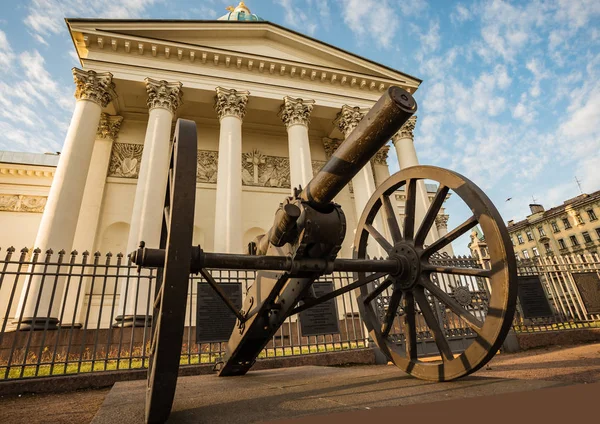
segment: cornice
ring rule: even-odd
[[[295,79],[315,81],[327,85],[334,85],[361,92],[381,93],[392,85],[398,85],[412,93],[417,89],[419,85],[389,78],[379,77],[346,70],[314,65],[313,64],[223,49],[157,39],[146,38],[96,30],[81,31],[83,41],[74,40],[77,49],[92,51],[107,51],[115,53],[135,54],[140,56],[159,57],[168,59],[173,58],[202,66],[221,66],[227,68],[231,67],[249,73],[267,74],[286,77],[290,79]]]
[[[41,177],[52,178],[55,173],[55,168],[52,168],[44,166],[43,169],[34,169],[27,167],[23,165],[6,163],[0,163],[0,175],[20,176],[37,177]]]
[[[384,74],[395,81],[404,82],[409,79],[416,89],[422,83],[422,79],[390,67],[328,43],[269,21],[247,22],[207,20],[173,19],[146,19],[142,20],[134,19],[70,18],[64,19],[74,42],[74,33],[80,33],[107,32],[111,34],[124,35],[123,31],[131,30],[186,31],[242,31],[247,33],[268,31],[284,40],[289,40],[305,46],[311,49],[319,50],[330,56],[357,63],[366,68],[379,73]],[[151,37],[144,37],[148,39],[154,39]]]

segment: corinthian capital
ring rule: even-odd
[[[96,135],[98,139],[105,139],[113,141],[116,141],[123,119],[123,117],[119,116],[111,116],[105,113],[102,113]]]
[[[147,77],[145,80],[148,97],[147,104],[149,110],[156,108],[163,108],[168,110],[172,113],[174,113],[182,103],[182,98],[183,94],[182,89],[182,83],[178,82],[169,82],[162,80],[158,81]]]
[[[340,145],[342,141],[337,139],[323,138],[322,140],[327,159],[329,159],[337,149]]]
[[[394,143],[401,139],[408,138],[414,141],[414,131],[416,124],[417,117],[413,114],[401,128],[392,138]]]
[[[365,111],[359,107],[351,107],[347,105],[344,105],[341,110],[338,114],[336,118],[335,122],[340,130],[344,135],[346,137],[353,131],[365,115]]]
[[[438,229],[442,228],[447,229],[447,225],[449,217],[448,215],[437,215],[435,219],[436,226]]]
[[[384,145],[375,155],[373,160],[375,164],[387,165],[388,152],[390,147],[388,145]]]
[[[73,68],[72,71],[76,86],[75,95],[76,100],[89,100],[94,102],[102,107],[106,107],[110,101],[116,97],[115,89],[115,85],[112,81],[112,75],[110,72],[98,73],[92,70],[86,71],[77,68]]]
[[[216,91],[215,103],[214,107],[220,120],[221,119],[226,116],[233,116],[243,120],[246,112],[246,106],[248,101],[249,91],[240,91],[233,89],[227,89],[217,86]]]
[[[310,100],[296,99],[286,96],[280,110],[279,115],[280,117],[287,127],[298,124],[308,126],[310,119],[310,115],[312,111],[314,103],[314,100]]]

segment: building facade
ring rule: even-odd
[[[170,143],[177,118],[193,120],[197,125],[198,144],[194,241],[208,251],[245,254],[250,241],[270,228],[277,205],[298,186],[304,187],[387,88],[395,84],[414,94],[422,80],[394,70],[264,20],[253,14],[243,2],[216,21],[65,19],[82,67],[72,69],[76,106],[60,155],[3,154],[0,158],[0,238],[2,245],[55,250],[130,253],[143,240],[149,248],[159,243],[168,170]],[[395,148],[401,169],[418,164],[413,135],[417,119],[413,117],[334,200],[342,206],[347,220],[347,233],[339,257],[351,257],[356,224],[369,198],[390,173],[387,162],[389,148]],[[21,290],[41,299],[41,308],[56,316],[53,305],[46,305],[51,296],[34,275],[24,283]],[[447,217],[443,208],[430,235],[433,240],[446,233]],[[419,197],[432,200],[437,187],[421,184]],[[403,193],[398,191],[396,204],[399,217],[403,216]],[[27,317],[32,306],[22,301],[17,312]],[[123,308],[130,313],[134,307],[126,304]]]
[[[540,204],[530,204],[531,214],[524,219],[517,222],[508,221],[507,226],[515,252],[517,260],[525,260],[543,256],[597,254],[600,249],[600,196],[600,190],[590,193],[586,193],[567,200],[560,205],[547,210]],[[472,255],[484,263],[489,257],[484,239],[478,231],[472,231],[469,247]]]

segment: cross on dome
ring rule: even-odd
[[[248,7],[247,7],[243,1],[240,1],[238,5],[234,8],[233,6],[228,6],[226,9],[229,13],[218,18],[218,20],[241,21],[265,21],[255,14],[252,14]]]

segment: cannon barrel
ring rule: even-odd
[[[398,86],[391,86],[380,98],[343,142],[324,166],[312,179],[302,191],[299,196],[301,200],[309,203],[313,208],[317,209],[330,203],[339,193],[378,151],[406,122],[417,110],[416,102],[411,94]]]

